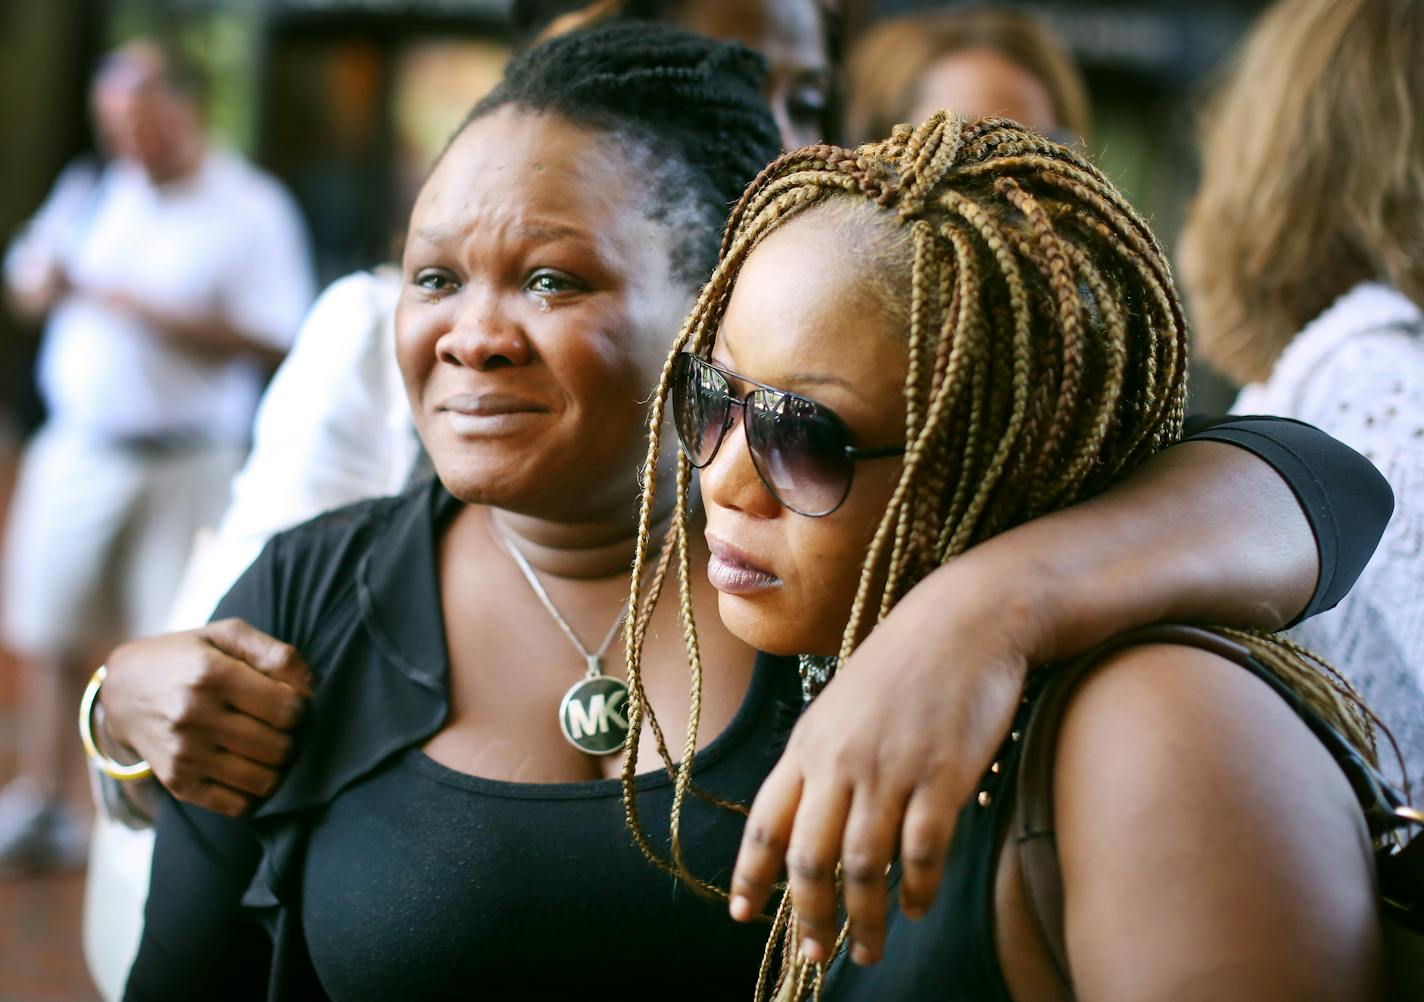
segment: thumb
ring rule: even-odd
[[[240,619],[233,618],[212,622],[198,631],[209,643],[223,653],[246,664],[295,689],[308,700],[312,694],[312,674],[299,652],[293,647],[269,635]]]

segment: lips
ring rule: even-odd
[[[467,439],[484,439],[501,438],[530,430],[548,410],[544,407],[525,398],[503,393],[467,394],[454,395],[443,400],[436,408],[436,414],[455,435]]]
[[[710,583],[721,593],[732,595],[751,595],[780,588],[783,582],[776,575],[757,564],[751,556],[709,533],[706,537],[710,552],[707,572]]]
[[[458,394],[445,399],[437,408],[437,412],[445,412],[473,417],[489,417],[519,413],[541,413],[546,409],[523,398],[507,394],[497,393]]]

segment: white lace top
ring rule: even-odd
[[[1401,746],[1411,780],[1424,791],[1424,314],[1412,301],[1385,285],[1365,282],[1344,295],[1292,339],[1266,382],[1245,387],[1233,406],[1234,412],[1284,415],[1313,424],[1367,456],[1387,479],[1395,494],[1395,509],[1378,549],[1351,592],[1335,608],[1299,625],[1292,632],[1298,641],[1327,657],[1357,685],[1367,702],[1389,726]],[[1387,772],[1398,779],[1391,752],[1385,743],[1380,752]]]

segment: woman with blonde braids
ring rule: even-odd
[[[700,678],[698,636],[688,595],[693,468],[698,468],[711,578],[725,626],[758,650],[802,656],[803,688],[814,697],[830,658],[848,656],[911,588],[941,565],[975,561],[979,544],[1020,524],[1097,496],[1181,436],[1187,337],[1168,266],[1150,231],[1114,187],[1076,153],[999,118],[969,124],[945,113],[854,151],[819,145],[782,156],[750,186],[730,220],[721,258],[665,365],[645,472],[644,540],[659,479],[660,429],[670,416],[685,453],[676,473],[678,502],[665,545],[679,569],[692,678]],[[1012,806],[1018,736],[1039,688],[1034,683],[975,799],[962,811],[934,906],[875,917],[888,889],[925,861],[907,844],[898,859],[870,850],[888,819],[856,807],[836,837],[790,849],[790,891],[778,912],[757,995],[839,999],[1108,1000],[1367,1000],[1380,992],[1380,940],[1367,827],[1349,782],[1294,709],[1251,672],[1202,648],[1156,643],[1111,652],[1071,697],[1057,749],[1054,788],[1072,987],[1059,983],[1027,910],[1016,844],[1000,841]],[[1264,635],[1232,634],[1300,700],[1373,761],[1373,737],[1344,685]],[[748,863],[745,851],[731,883],[733,917],[747,921],[765,905],[771,874]],[[827,976],[821,966],[841,943],[829,878],[842,865],[849,953]],[[691,774],[697,715],[696,697],[672,815],[674,833]],[[840,816],[844,793],[802,800],[796,814]],[[640,694],[638,643],[626,657],[634,695]],[[633,608],[652,600],[638,584],[646,556],[635,561]],[[762,791],[748,830],[767,826]],[[772,949],[785,931],[788,961],[777,967]],[[635,699],[634,722],[650,708]]]

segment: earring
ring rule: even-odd
[[[828,683],[838,667],[838,656],[829,656],[799,655],[798,664],[804,702],[808,703],[814,699]]]

